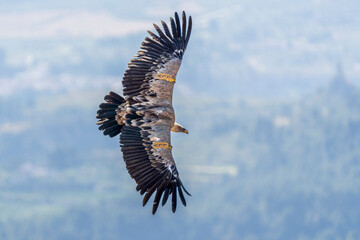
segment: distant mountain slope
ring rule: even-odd
[[[360,88],[348,81],[346,78],[341,65],[339,65],[336,74],[333,79],[329,83],[329,84],[319,89],[315,97],[314,101],[318,101],[329,106],[336,106],[340,104],[347,104],[349,107],[354,106],[358,106],[360,102]]]

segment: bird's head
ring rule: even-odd
[[[189,132],[188,130],[181,125],[177,123],[175,123],[171,130],[171,131],[176,132],[182,132],[188,134]]]

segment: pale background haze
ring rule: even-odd
[[[0,2],[0,239],[18,240],[33,239],[106,240],[117,239],[243,239],[247,240],[288,239],[360,239],[360,98],[360,1],[315,0],[295,1],[278,0],[226,1],[148,1],[82,0],[76,1],[18,0]],[[104,95],[111,90],[122,94],[121,78],[129,60],[135,55],[152,24],[165,20],[183,10],[193,17],[193,31],[175,87],[174,100],[177,121],[189,129],[190,134],[172,134],[173,153],[184,185],[192,194],[184,208],[179,202],[176,214],[172,214],[170,204],[159,208],[155,216],[151,216],[151,201],[143,209],[142,200],[126,170],[117,138],[110,139],[97,130],[95,115]]]

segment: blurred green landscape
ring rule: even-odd
[[[14,98],[1,98],[1,109],[9,113],[2,121],[22,130],[17,133],[2,132],[0,139],[1,155],[8,157],[0,162],[1,200],[0,235],[1,239],[40,239],[118,239],[126,235],[128,239],[145,237],[160,238],[164,235],[172,235],[172,239],[289,239],[296,235],[300,239],[357,239],[360,235],[358,228],[360,168],[358,161],[360,154],[360,101],[360,91],[345,80],[341,73],[326,86],[300,100],[288,101],[232,98],[216,98],[176,96],[175,100],[178,119],[191,131],[189,135],[173,134],[174,154],[184,183],[192,194],[185,209],[180,205],[176,214],[172,214],[167,204],[155,216],[151,216],[150,205],[142,209],[140,196],[135,190],[135,183],[127,174],[118,145],[118,138],[112,139],[105,138],[95,127],[95,113],[105,91],[74,93],[70,99],[68,95],[33,95],[14,103]],[[76,105],[64,103],[80,96],[88,101],[77,101]],[[159,227],[159,231],[154,230],[155,225]],[[58,107],[56,102],[64,102]],[[133,231],[140,227],[142,231]]]
[[[147,1],[127,2],[110,0],[68,1],[0,1],[0,240],[52,239],[57,240],[167,239],[322,240],[337,239],[360,240],[360,187],[360,56],[359,1],[307,0],[301,2],[252,0],[234,1]],[[177,121],[190,130],[189,134],[172,134],[173,152],[183,183],[193,196],[187,198],[187,207],[179,205],[174,215],[169,204],[161,207],[155,215],[151,215],[151,204],[142,208],[142,196],[135,190],[136,184],[127,173],[117,137],[111,139],[102,135],[96,124],[96,111],[104,96],[111,90],[122,94],[121,79],[130,59],[134,56],[152,23],[167,19],[176,11],[184,10],[193,17],[193,32],[174,88],[174,105]]]

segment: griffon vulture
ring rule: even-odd
[[[182,22],[176,12],[174,19],[170,17],[170,29],[164,21],[161,22],[163,30],[154,23],[156,34],[148,30],[150,37],[145,38],[137,54],[130,62],[122,80],[124,98],[112,91],[104,97],[105,102],[100,104],[97,113],[98,125],[103,134],[112,137],[120,134],[120,145],[129,175],[138,183],[136,190],[145,195],[143,199],[143,207],[147,203],[150,197],[155,193],[152,212],[154,215],[162,198],[162,206],[166,203],[169,195],[172,195],[172,211],[176,212],[177,193],[184,206],[186,206],[184,193],[190,195],[184,187],[180,179],[178,170],[172,155],[171,136],[171,131],[189,133],[186,129],[175,121],[174,109],[172,105],[173,88],[176,81],[176,76],[179,69],[190,37],[192,25],[192,17],[186,18],[185,12],[182,12]]]

